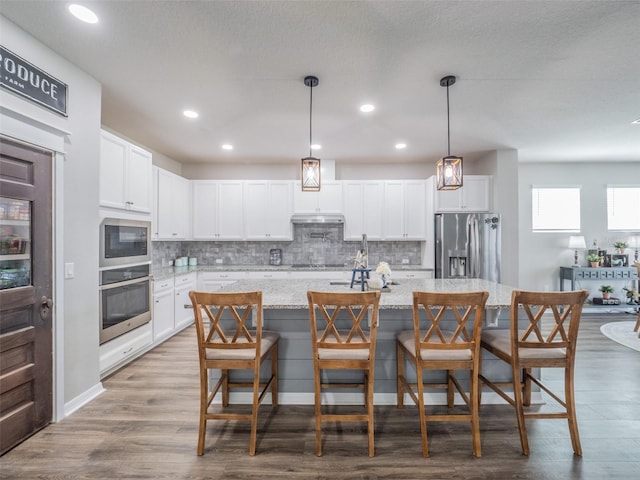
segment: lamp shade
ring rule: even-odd
[[[627,243],[630,248],[640,248],[640,235],[635,235],[637,236],[630,236],[628,239]]]
[[[586,248],[586,244],[584,236],[571,236],[570,235],[568,248],[577,249],[584,249]]]
[[[320,175],[321,171],[320,166],[320,161],[318,158],[310,157],[302,158],[302,191],[320,191],[320,182],[321,180]]]
[[[454,190],[462,187],[463,183],[462,157],[452,156],[448,156],[441,159],[437,162],[436,174],[437,188],[439,190]]]

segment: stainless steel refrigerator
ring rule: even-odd
[[[435,215],[435,278],[479,278],[499,282],[501,269],[501,221],[499,215],[483,213],[444,213]]]

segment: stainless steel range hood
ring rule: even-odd
[[[344,215],[340,214],[313,214],[294,214],[291,219],[292,224],[344,224],[345,220]]]

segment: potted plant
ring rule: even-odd
[[[627,242],[623,241],[617,241],[619,242],[614,242],[613,246],[618,250],[620,254],[624,254],[625,249],[628,245]]]
[[[602,292],[602,298],[604,299],[608,299],[610,298],[612,293],[613,293],[613,287],[609,285],[604,285],[600,286],[599,291]]]
[[[588,255],[587,256],[587,260],[590,264],[591,267],[599,267],[600,257],[597,253],[593,253]]]

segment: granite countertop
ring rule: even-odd
[[[327,271],[351,271],[352,267],[347,265],[339,266],[303,266],[282,265],[278,266],[266,265],[200,265],[194,266],[175,267],[171,266],[165,267],[154,267],[152,274],[155,280],[160,280],[171,276],[182,275],[193,272],[240,272],[247,271],[258,272],[279,271],[286,272],[290,271],[294,272],[307,271],[316,271],[320,272]],[[403,265],[390,265],[392,271],[410,270],[411,271],[432,271],[433,269],[415,265],[401,264]],[[371,271],[375,270],[374,266]]]
[[[511,294],[514,288],[494,282],[480,279],[403,279],[399,285],[390,285],[390,290],[382,293],[380,309],[412,309],[412,291],[462,292],[486,290],[490,293],[486,308],[509,308],[511,301]],[[238,281],[231,285],[224,287],[221,291],[235,292],[240,291],[263,291],[263,307],[274,309],[303,309],[308,308],[306,292],[310,290],[342,292],[357,291],[356,287],[352,290],[347,282],[332,282],[328,280],[310,279],[248,279]]]

